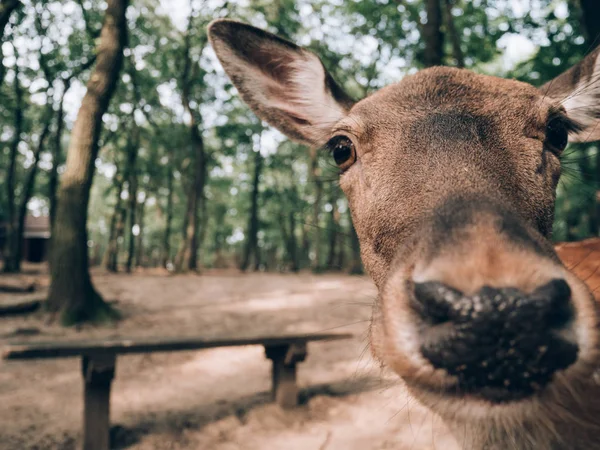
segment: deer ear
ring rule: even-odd
[[[231,20],[215,20],[208,26],[208,35],[213,48],[224,69],[244,100],[259,117],[275,127],[291,138],[312,145],[320,145],[326,140],[333,125],[346,115],[353,102],[335,82],[316,55],[290,42],[257,28]]]
[[[600,46],[579,63],[541,87],[542,92],[551,99],[561,104],[567,110],[567,115],[581,126],[581,130],[576,133],[570,133],[569,142],[588,142],[600,140]]]

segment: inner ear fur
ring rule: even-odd
[[[259,117],[275,127],[291,138],[312,145],[321,145],[328,136],[333,125],[345,116],[354,102],[338,85],[324,67],[318,57],[311,52],[261,29],[237,21],[222,19],[211,22],[207,30],[211,44],[224,69],[244,100]]]
[[[545,95],[565,108],[568,116],[581,126],[581,130],[570,134],[569,141],[574,142],[588,142],[600,140],[600,45],[580,62],[562,74],[545,84],[540,88]]]

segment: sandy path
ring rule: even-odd
[[[106,336],[181,336],[201,333],[216,336],[240,336],[246,333],[313,332],[333,329],[355,333],[357,338],[351,341],[310,344],[307,361],[299,366],[299,381],[303,405],[292,411],[284,411],[269,402],[270,366],[262,348],[254,346],[119,357],[112,394],[111,413],[114,448],[143,449],[290,449],[341,450],[454,448],[453,442],[437,419],[409,399],[394,377],[381,372],[365,349],[370,305],[376,292],[367,278],[338,275],[300,275],[213,273],[201,276],[169,276],[159,273],[126,276],[97,273],[93,279],[107,299],[116,300],[126,318],[116,326],[102,329],[86,327],[79,331],[46,324],[40,315],[0,320],[0,344],[10,340],[82,338]],[[77,449],[81,438],[82,387],[78,360],[39,361],[0,363],[0,449]],[[15,332],[24,329],[39,329],[41,333],[32,337],[14,336]],[[25,275],[19,281],[34,279],[41,286],[48,284],[45,276]]]

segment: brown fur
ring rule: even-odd
[[[406,382],[413,395],[447,421],[459,441],[468,449],[600,449],[600,408],[598,310],[586,285],[561,264],[549,241],[552,226],[556,186],[560,172],[560,160],[545,145],[550,115],[566,113],[560,99],[597,77],[600,50],[543,91],[524,83],[444,67],[429,68],[383,89],[351,106],[347,97],[307,52],[250,26],[231,21],[215,21],[208,32],[218,57],[244,98],[259,116],[298,140],[316,145],[341,134],[353,140],[357,160],[340,176],[340,185],[348,197],[364,263],[380,292],[374,307],[371,330],[371,347],[376,358],[396,371]],[[564,278],[569,284],[576,313],[574,325],[563,333],[579,345],[578,361],[555,376],[551,384],[529,399],[500,404],[461,394],[454,379],[442,370],[434,369],[420,353],[417,332],[418,318],[408,305],[413,281],[437,280],[470,294],[483,286],[514,287],[529,293],[552,278]],[[578,117],[581,127],[575,137],[595,136],[594,106]],[[302,82],[317,74],[311,85]],[[267,93],[256,91],[260,87],[269,87]]]

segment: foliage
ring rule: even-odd
[[[306,0],[193,1],[194,13],[190,42],[194,78],[191,107],[201,120],[200,129],[208,157],[208,181],[203,193],[207,200],[201,213],[200,256],[203,267],[238,266],[247,236],[255,152],[260,152],[264,162],[258,185],[258,267],[265,270],[294,270],[302,268],[348,270],[353,266],[352,231],[346,203],[337,186],[336,173],[327,155],[320,153],[315,167],[306,148],[287,140],[258,121],[240,101],[206,41],[206,25],[215,17],[232,16],[267,28],[316,51],[333,74],[356,99],[423,66],[424,44],[420,31],[426,21],[425,0],[380,0],[375,2]],[[124,176],[129,146],[136,145],[135,175],[137,196],[135,223],[127,223],[118,238],[118,263],[125,264],[129,240],[134,238],[138,265],[151,266],[162,265],[165,252],[169,268],[181,241],[188,194],[193,174],[193,153],[187,129],[188,122],[180,94],[186,23],[189,2],[138,0],[128,8],[129,46],[118,89],[106,114],[90,205],[89,227],[91,260],[99,265],[108,246],[112,218],[133,194],[131,174]],[[11,16],[3,43],[5,78],[0,88],[0,179],[6,179],[10,144],[14,139],[14,117],[19,107],[23,114],[23,128],[18,148],[15,192],[19,194],[32,161],[33,149],[43,127],[43,109],[48,102],[57,113],[67,77],[76,74],[65,97],[65,128],[57,155],[49,145],[41,156],[39,176],[29,207],[32,214],[49,214],[49,179],[54,163],[60,168],[89,70],[79,70],[92,60],[105,6],[96,2],[23,0],[23,7]],[[448,2],[466,68],[512,77],[539,84],[565,70],[588,52],[576,3],[552,0],[533,0],[527,12],[504,0],[456,0]],[[573,146],[564,155],[565,175],[558,192],[555,238],[563,241],[599,234],[600,210],[597,206],[600,159],[597,145]],[[443,62],[450,65],[458,64],[446,19]],[[513,50],[523,42],[533,51],[519,54],[520,61],[509,60],[504,50],[508,44]],[[18,106],[14,91],[17,78],[24,89],[23,105]],[[0,195],[0,222],[8,206],[4,190]],[[164,235],[168,217],[172,217],[169,234]],[[332,258],[327,257],[333,242],[337,243]],[[131,142],[135,129],[139,130],[139,141]],[[58,129],[55,115],[51,133]],[[316,242],[316,229],[324,230]],[[319,201],[316,217],[312,206]],[[172,204],[168,187],[172,181]]]

